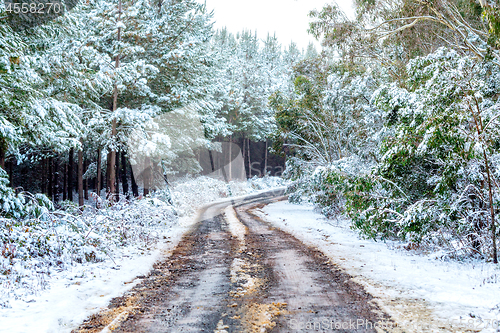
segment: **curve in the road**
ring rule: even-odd
[[[305,245],[292,236],[276,228],[252,213],[252,209],[283,198],[280,190],[251,196],[230,202],[215,203],[201,210],[199,220],[190,232],[185,235],[170,257],[156,264],[148,276],[125,296],[114,299],[109,310],[90,318],[75,332],[99,332],[103,331],[126,332],[212,332],[218,333],[237,332],[327,332],[331,331],[348,332],[376,332],[375,327],[383,328],[392,326],[389,317],[382,313],[372,301],[372,297],[332,263],[319,251]],[[107,325],[110,316],[116,316],[112,326]]]

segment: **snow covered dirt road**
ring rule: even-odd
[[[250,209],[275,201],[284,199],[280,191],[262,193],[231,202],[215,203],[200,210],[199,221],[174,250],[170,258],[156,264],[147,277],[123,297],[114,299],[107,310],[89,318],[76,332],[269,332],[338,331],[375,332],[375,326],[392,325],[389,317],[381,312],[361,286],[353,282],[350,276],[342,272],[319,251],[305,245],[292,236],[272,226],[251,213]]]

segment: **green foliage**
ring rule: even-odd
[[[429,56],[415,59],[408,64],[408,90],[400,88],[395,84],[384,85],[373,94],[372,100],[379,109],[384,112],[384,138],[380,143],[380,159],[375,166],[364,172],[341,159],[306,175],[295,176],[304,183],[299,187],[309,190],[308,196],[322,208],[326,215],[345,214],[352,219],[354,227],[370,238],[398,238],[419,243],[430,239],[444,230],[463,237],[468,234],[480,235],[488,230],[484,227],[490,224],[487,207],[491,204],[498,208],[498,202],[488,201],[487,168],[497,168],[499,152],[496,138],[500,136],[499,127],[496,123],[499,116],[496,104],[499,95],[498,86],[495,81],[499,74],[498,68],[488,63],[482,64],[444,48]]]
[[[485,6],[482,11],[482,15],[483,19],[487,20],[489,27],[489,31],[490,35],[488,39],[488,44],[498,49],[500,46],[500,9],[495,6]]]
[[[7,173],[2,169],[0,167],[0,216],[7,218],[22,219],[39,218],[49,211],[53,209],[53,203],[44,194],[32,194],[27,192],[23,192],[16,194],[12,188],[8,186],[9,180]]]
[[[215,57],[214,64],[217,71],[214,83],[213,99],[219,106],[219,113],[229,125],[229,131],[234,138],[249,138],[254,141],[266,141],[275,128],[274,110],[269,107],[268,98],[276,91],[287,94],[292,84],[288,75],[292,67],[302,55],[293,43],[288,49],[283,50],[276,37],[268,35],[261,44],[256,34],[246,30],[236,34],[229,33],[226,28],[216,32],[212,40],[212,51]]]
[[[22,195],[16,194],[12,188],[8,187],[9,179],[7,173],[2,169],[0,169],[0,214],[5,217],[21,218],[24,214],[24,198]]]
[[[494,238],[498,236],[498,228],[500,167],[500,84],[499,47],[500,25],[498,5],[487,1],[454,0],[389,2],[385,0],[356,0],[356,20],[349,18],[335,5],[326,5],[322,10],[311,12],[310,32],[321,41],[324,48],[321,57],[305,60],[297,65],[292,76],[295,82],[293,95],[275,93],[270,102],[276,113],[277,125],[275,150],[284,149],[289,157],[286,171],[293,183],[289,188],[291,200],[299,201],[307,198],[320,207],[327,216],[343,214],[351,218],[354,226],[364,235],[375,239],[394,238],[420,243],[446,245],[450,251],[483,256],[493,255]]]

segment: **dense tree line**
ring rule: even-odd
[[[448,256],[479,256],[497,263],[497,251],[500,167],[500,104],[498,32],[498,8],[494,3],[456,0],[422,1],[418,0],[384,1],[356,0],[356,19],[351,20],[335,5],[327,5],[322,10],[311,12],[310,32],[323,42],[323,55],[300,62],[293,70],[294,94],[286,96],[276,91],[271,101],[276,113],[275,151],[288,153],[287,174],[294,182],[290,191],[292,200],[300,200],[306,195],[319,205],[327,215],[344,214],[353,219],[353,225],[365,235],[376,239],[395,238],[411,241],[412,246],[442,246],[449,250]]]
[[[2,216],[21,216],[28,192],[44,194],[53,202],[78,200],[80,206],[92,195],[100,195],[103,189],[110,201],[120,195],[148,195],[151,171],[134,176],[127,145],[131,133],[141,133],[143,139],[161,148],[163,143],[182,142],[182,132],[174,138],[151,134],[147,124],[157,117],[189,105],[196,110],[196,120],[202,123],[206,145],[214,141],[236,142],[242,148],[248,176],[262,174],[283,163],[280,157],[267,155],[268,137],[275,129],[273,111],[266,101],[274,90],[291,91],[289,73],[293,65],[301,59],[303,53],[293,44],[283,51],[277,39],[271,35],[262,41],[253,33],[245,31],[235,35],[225,30],[215,32],[212,27],[212,15],[203,5],[193,1],[165,1],[91,0],[79,4],[62,16],[37,26],[9,24],[9,13],[0,7],[0,172]],[[164,161],[154,161],[153,169],[165,174],[168,167]],[[44,196],[37,195],[39,201],[50,205]],[[172,151],[171,160],[183,153]],[[144,193],[138,193],[142,185]]]

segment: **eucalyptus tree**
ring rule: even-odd
[[[373,1],[357,0],[356,19],[350,19],[335,5],[326,5],[321,11],[313,11],[310,32],[320,40],[324,48],[321,56],[308,58],[296,65],[291,76],[294,81],[294,90],[289,96],[277,91],[270,101],[276,113],[275,151],[285,150],[289,157],[287,173],[295,181],[291,187],[293,200],[306,194],[329,215],[343,213],[352,218],[353,226],[374,239],[395,237],[419,244],[447,244],[452,254],[480,255],[497,263],[498,211],[498,158],[499,154],[498,93],[498,6],[492,2],[442,0],[434,1]]]
[[[386,140],[382,148],[383,156],[380,166],[380,174],[396,183],[407,195],[405,212],[400,217],[405,228],[416,230],[423,228],[430,230],[441,227],[452,228],[469,234],[470,249],[478,253],[489,248],[492,259],[497,263],[496,234],[496,212],[498,205],[498,182],[497,165],[499,156],[498,141],[500,136],[498,86],[499,68],[491,63],[478,63],[471,57],[462,57],[453,50],[441,49],[429,56],[412,60],[408,65],[409,79],[409,90],[388,86],[382,88],[373,96],[381,108],[392,113],[393,134]],[[486,230],[490,230],[491,245],[486,244],[484,237]]]

